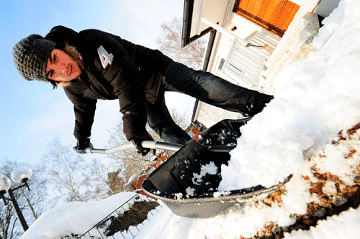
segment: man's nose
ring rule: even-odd
[[[62,73],[66,72],[65,71],[65,69],[63,68],[59,68],[58,67],[57,72]]]

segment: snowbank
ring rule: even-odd
[[[120,193],[100,201],[86,202],[78,202],[66,203],[55,208],[43,214],[35,221],[21,238],[22,239],[50,239],[59,238],[62,236],[71,235],[72,233],[81,235],[91,228],[113,211],[136,194],[131,192],[129,193]]]

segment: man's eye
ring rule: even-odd
[[[54,55],[52,61],[53,64],[55,64],[57,59],[56,55]]]
[[[48,78],[53,77],[54,73],[54,72],[55,71],[51,70],[47,72],[47,76]]]

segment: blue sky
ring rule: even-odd
[[[66,97],[62,89],[53,90],[50,84],[34,81],[29,82],[23,79],[17,71],[13,63],[12,48],[21,39],[35,33],[45,36],[52,27],[58,25],[63,25],[78,31],[90,28],[94,28],[113,33],[133,42],[151,48],[157,48],[156,41],[160,34],[160,23],[171,21],[175,17],[182,18],[183,6],[183,0],[136,0],[68,1],[54,1],[40,0],[34,1],[16,0],[14,1],[1,1],[0,6],[1,56],[0,63],[2,77],[0,85],[0,160],[6,158],[30,163],[37,162],[47,151],[47,145],[53,139],[58,138],[65,144],[74,145],[76,142],[72,134],[74,122],[74,118],[71,103]],[[105,147],[108,141],[108,131],[121,119],[117,100],[108,102],[99,102],[95,118],[95,123],[93,127],[92,140],[96,147]]]

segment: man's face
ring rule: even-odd
[[[78,77],[81,73],[81,71],[78,65],[70,55],[63,51],[58,49],[54,49],[51,53],[51,55],[48,61],[46,71],[48,79],[52,80],[57,81],[65,82],[70,81]]]

